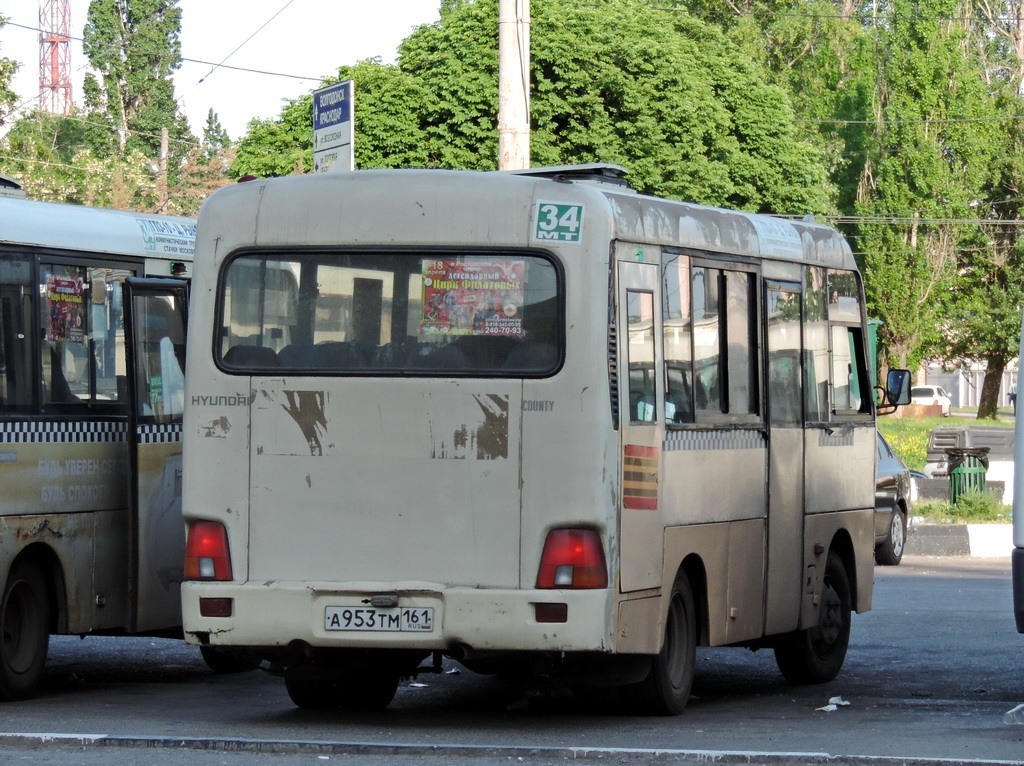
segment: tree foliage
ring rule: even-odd
[[[19,66],[16,61],[0,55],[0,126],[7,124],[9,116],[12,112],[17,101],[17,96],[11,88],[11,81]],[[4,26],[7,19],[0,13],[0,29]]]
[[[992,177],[992,163],[999,150],[995,105],[985,87],[977,61],[964,55],[969,33],[953,0],[893,0],[883,37],[885,54],[879,84],[875,143],[864,173],[858,212],[865,217],[856,239],[863,258],[869,303],[883,323],[880,335],[888,352],[888,363],[916,367],[928,351],[938,348],[942,335],[940,306],[948,299],[958,276],[962,254],[978,242],[977,226],[969,222]]]
[[[533,165],[610,161],[628,167],[632,183],[643,191],[743,209],[787,213],[827,212],[831,191],[821,156],[809,142],[799,140],[786,90],[767,82],[762,68],[738,50],[720,31],[687,15],[653,8],[641,0],[555,0],[535,6],[531,28]],[[497,4],[495,0],[452,0],[442,5],[440,21],[419,28],[401,44],[398,65],[388,67],[372,61],[340,70],[337,76],[356,80],[356,156],[359,167],[421,166],[466,169],[495,169],[497,154]],[[254,123],[240,143],[233,174],[279,174],[312,167],[309,99],[290,102],[279,119]]]
[[[208,111],[206,123],[203,130],[201,145],[204,158],[210,160],[231,146],[231,141],[229,135],[222,125],[216,113],[211,107]]]
[[[89,146],[99,153],[136,151],[147,157],[159,157],[162,128],[169,131],[169,166],[173,177],[184,157],[197,144],[184,116],[178,112],[171,76],[181,65],[181,46],[180,41],[181,13],[176,0],[91,0],[84,32],[83,49],[93,71],[87,73],[84,80],[85,108],[93,125],[88,137]]]
[[[171,76],[180,64],[180,15],[176,0],[91,0],[84,44],[94,71],[86,74],[86,106],[66,116],[34,111],[17,120],[0,142],[6,160],[5,171],[17,177],[31,198],[119,208],[196,215],[203,199],[216,187],[229,182],[225,172],[233,157],[230,141],[213,112],[209,113],[203,143],[197,144],[176,106]],[[169,136],[167,157],[161,158],[161,130],[167,127]],[[163,158],[167,168],[166,191],[157,168]]]

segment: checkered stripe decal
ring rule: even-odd
[[[0,422],[0,443],[15,444],[48,443],[117,443],[126,441],[127,433],[126,423],[122,421],[34,421]]]
[[[854,433],[854,429],[850,428],[840,430],[835,430],[823,429],[819,431],[819,447],[851,447],[855,445]]]
[[[182,424],[171,424],[142,425],[137,428],[139,444],[150,444],[177,443],[182,441]]]
[[[668,451],[717,451],[759,449],[765,449],[767,443],[763,432],[756,430],[682,430],[667,432],[663,442],[663,450]]]

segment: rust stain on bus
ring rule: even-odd
[[[510,405],[508,396],[495,394],[477,395],[473,394],[473,399],[481,411],[481,418],[473,422],[458,423],[451,432],[441,426],[438,431],[451,434],[450,443],[444,440],[435,443],[431,453],[431,459],[461,459],[496,460],[508,458],[509,436],[509,417]],[[431,423],[432,434],[435,424]]]
[[[221,417],[200,426],[202,431],[201,435],[205,438],[226,438],[231,429],[231,425],[227,416],[221,416]]]
[[[58,539],[64,537],[64,532],[51,525],[51,519],[47,518],[39,519],[26,518],[13,521],[5,521],[4,527],[14,526],[14,537],[20,541],[28,540],[41,537],[45,532]]]
[[[322,438],[326,435],[327,425],[325,410],[325,391],[283,390],[287,402],[280,405],[299,427],[309,446],[311,456],[323,456],[323,443]]]

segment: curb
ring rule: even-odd
[[[1012,524],[976,524],[942,525],[912,523],[908,526],[907,553],[914,555],[933,556],[964,556],[988,558],[1009,558],[1013,549]]]
[[[508,758],[520,761],[541,757],[564,760],[646,764],[671,763],[762,765],[788,766],[794,763],[828,766],[1024,766],[1024,761],[973,759],[840,755],[816,752],[735,751],[555,746],[528,746],[359,742],[334,742],[299,740],[266,740],[215,738],[173,738],[158,736],[118,736],[95,734],[0,733],[0,746],[70,746],[78,748],[160,748],[259,754],[303,754],[323,756],[437,756]]]

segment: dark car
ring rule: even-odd
[[[874,523],[876,563],[883,565],[898,565],[902,558],[906,544],[908,524],[912,511],[912,474],[905,464],[894,452],[881,434],[877,433],[875,506]]]

